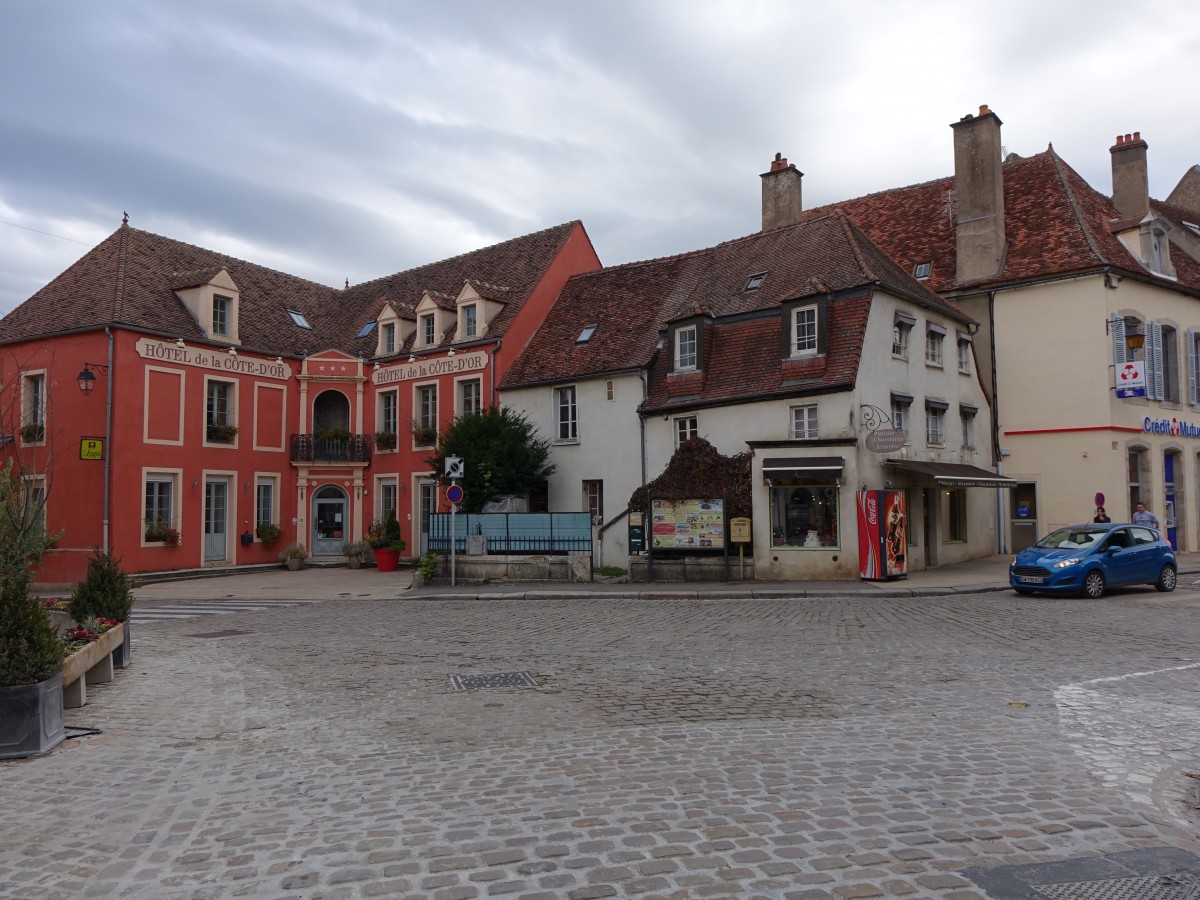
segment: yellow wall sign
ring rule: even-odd
[[[104,440],[97,438],[82,438],[80,448],[80,459],[89,460],[100,460],[104,459]]]
[[[734,517],[729,520],[730,536],[731,542],[740,543],[749,542],[751,539],[751,520],[746,517]]]

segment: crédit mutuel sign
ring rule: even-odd
[[[181,348],[178,343],[142,338],[136,342],[136,349],[140,356],[147,359],[206,369],[211,371],[287,380],[291,373],[286,364],[272,360],[254,359],[231,355],[227,350],[186,346]]]
[[[376,368],[372,375],[372,381],[377,387],[406,381],[446,375],[459,375],[482,370],[487,367],[488,355],[487,351],[473,351],[455,355],[435,358],[424,358],[413,362],[387,367]]]
[[[1143,429],[1145,433],[1182,437],[1200,438],[1200,425],[1196,425],[1173,418],[1153,419],[1145,416],[1143,423]]]

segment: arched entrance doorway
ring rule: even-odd
[[[342,554],[341,545],[348,540],[348,496],[339,486],[327,485],[313,493],[311,514],[312,528],[312,556],[337,556]]]

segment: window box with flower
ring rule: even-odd
[[[377,431],[374,436],[376,449],[382,451],[391,451],[396,449],[397,445],[397,437],[395,433],[390,431]]]
[[[20,430],[23,443],[38,443],[44,441],[45,437],[45,426],[40,423],[29,423],[22,426]]]
[[[226,443],[232,443],[238,432],[238,426],[228,423],[215,422],[207,424],[207,439],[209,442]]]
[[[279,525],[272,523],[259,525],[256,530],[256,535],[265,547],[269,548],[279,541],[282,535],[282,530]]]
[[[145,525],[144,540],[149,543],[161,543],[173,547],[178,546],[181,538],[178,530],[161,521],[157,522],[146,521]]]

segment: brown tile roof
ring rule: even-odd
[[[833,293],[879,284],[962,322],[969,319],[892,263],[844,214],[832,212],[797,225],[754,234],[691,253],[608,268],[570,279],[535,337],[502,380],[502,388],[597,376],[649,366],[665,323],[692,315],[699,306],[716,319],[776,309],[786,300],[812,293],[816,281]],[[778,323],[774,338],[767,355],[779,370]],[[757,291],[744,291],[750,275],[767,273]],[[597,325],[594,336],[584,344],[576,341],[586,325]],[[706,381],[705,397],[713,390],[733,392],[731,384],[718,388]],[[752,375],[742,378],[746,391],[755,385]],[[761,323],[754,334],[766,341]],[[720,335],[718,341],[732,341],[732,336]],[[841,377],[840,362],[832,377]]]
[[[1006,241],[1008,245],[1004,268],[1000,275],[977,284],[998,284],[1098,269],[1109,266],[1150,275],[1112,232],[1110,224],[1120,216],[1109,199],[1086,183],[1052,148],[1027,158],[1010,155],[1003,164]],[[882,251],[902,269],[911,273],[919,263],[932,262],[929,286],[942,294],[966,287],[955,279],[955,184],[953,176],[938,180],[889,190],[806,211],[805,219],[823,218],[836,208],[851,218]],[[1200,268],[1189,258],[1180,263],[1179,254],[1171,254],[1183,285],[1200,289]]]
[[[185,339],[203,340],[203,332],[173,291],[203,283],[225,268],[240,290],[239,335],[242,345],[272,354],[298,355],[333,348],[351,354],[375,352],[376,335],[356,339],[359,329],[390,299],[400,314],[409,316],[425,290],[454,297],[468,278],[506,286],[504,309],[489,326],[489,336],[501,335],[574,229],[582,225],[572,222],[342,290],[333,288],[124,225],[0,321],[0,341],[21,340],[114,324]],[[302,313],[313,329],[299,328],[286,313],[290,309]]]

